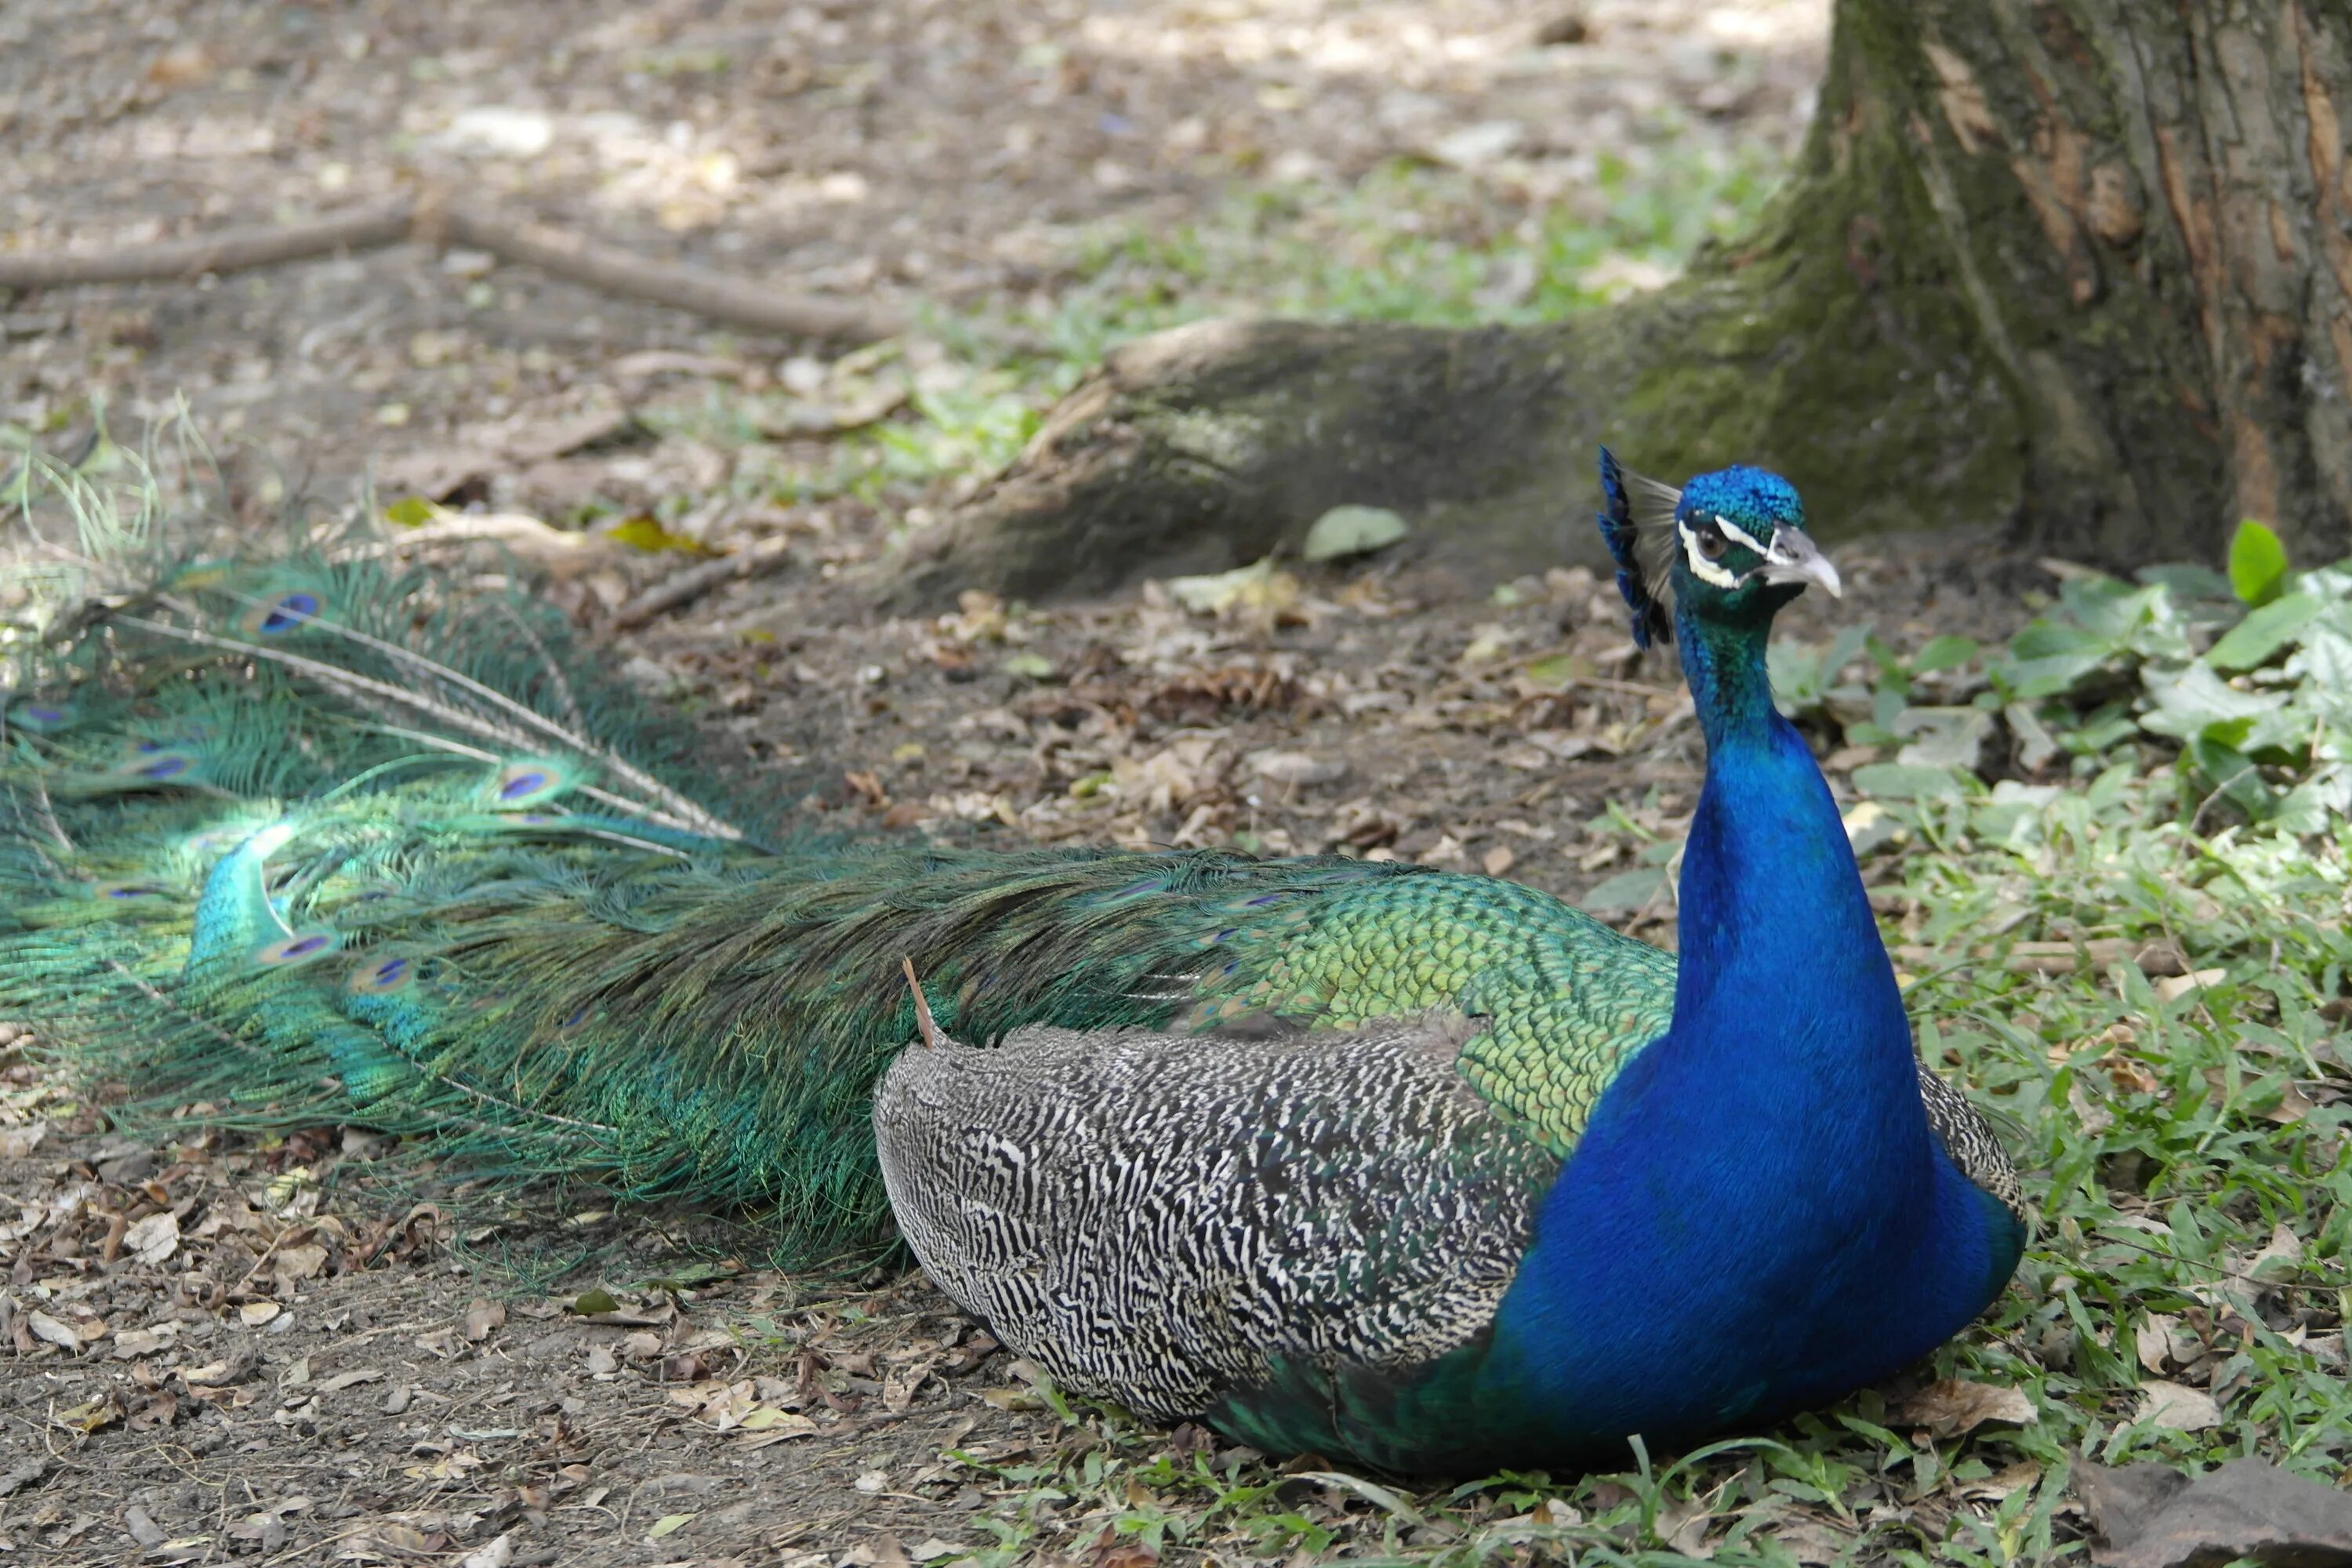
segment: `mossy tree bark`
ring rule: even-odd
[[[1384,324],[1209,323],[1127,345],[1056,411],[1028,452],[929,541],[911,582],[918,593],[980,584],[1034,597],[1110,588],[1146,574],[1225,568],[1297,543],[1321,511],[1347,501],[1392,506],[1416,521],[1415,545],[1476,572],[1591,558],[1592,447],[1605,437],[1635,467],[1674,476],[1744,459],[1789,472],[1824,535],[2000,523],[2020,542],[2112,563],[2214,555],[2238,516],[2272,520],[2307,556],[2344,548],[2352,516],[2352,7],[2324,0],[1839,0],[1828,79],[1796,173],[1755,236],[1704,253],[1677,285],[1612,310],[1533,329],[1458,331]]]

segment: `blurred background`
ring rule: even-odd
[[[20,0],[0,14],[0,249],[99,255],[256,224],[298,223],[427,187],[519,223],[542,222],[638,255],[901,312],[913,330],[877,346],[755,334],[503,263],[483,249],[403,245],[181,282],[103,285],[24,294],[0,310],[0,438],[68,447],[98,406],[126,429],[186,399],[258,505],[298,485],[374,472],[387,495],[524,510],[569,529],[648,516],[688,541],[809,524],[845,558],[952,505],[1026,440],[1042,412],[1116,341],[1208,314],[1363,316],[1446,323],[1548,318],[1657,286],[1698,246],[1755,215],[1801,140],[1825,56],[1826,0],[1567,0],[1539,8],[1487,0],[1185,0],[1181,3],[668,0],[656,4],[196,4]]]

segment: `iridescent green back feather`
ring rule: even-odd
[[[739,803],[677,786],[692,741],[593,676],[560,618],[519,597],[460,598],[448,584],[329,553],[163,573],[165,586],[91,609],[10,708],[0,752],[0,1017],[29,1022],[89,1075],[125,1086],[130,1117],[202,1104],[204,1121],[261,1128],[352,1120],[427,1140],[434,1152],[500,1173],[596,1175],[632,1194],[681,1193],[774,1215],[785,1253],[803,1256],[887,1237],[866,1114],[873,1079],[914,1031],[900,960],[915,963],[945,1029],[980,1042],[1024,1025],[1201,1026],[1255,1013],[1332,1027],[1446,1005],[1491,1015],[1465,1071],[1536,1138],[1564,1152],[1623,1058],[1665,1026],[1674,961],[1537,892],[1507,883],[1336,858],[1264,862],[1223,853],[1147,854],[814,840],[753,821]]]

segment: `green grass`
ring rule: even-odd
[[[1873,886],[1903,896],[1887,926],[1924,1049],[2009,1129],[2039,1226],[2014,1283],[1985,1321],[1936,1354],[1926,1374],[2023,1392],[2033,1418],[1932,1436],[1874,1389],[1768,1433],[1591,1477],[1504,1476],[1426,1492],[1379,1479],[1291,1475],[1242,1454],[1171,1454],[1167,1434],[1044,1389],[1037,1399],[1066,1424],[1063,1447],[1006,1466],[971,1457],[971,1476],[997,1500],[980,1522],[999,1538],[975,1563],[1013,1564],[1078,1528],[1192,1560],[1318,1554],[1413,1563],[1677,1562],[1696,1549],[1727,1565],[1836,1561],[1963,1565],[2088,1560],[2068,1485],[2078,1459],[2194,1468],[2252,1454],[2336,1485],[2352,1453],[2352,1395],[2341,1348],[2352,1234],[2352,1054],[2346,1051],[2346,763],[2352,740],[2352,573],[2323,570],[2288,585],[2289,613],[2245,612],[2210,574],[2155,572],[2144,582],[2080,579],[2006,648],[1942,639],[1905,654],[1856,631],[1828,649],[1789,648],[1776,660],[1784,702],[1829,743],[1874,747],[1853,820]],[[2158,1378],[2212,1398],[2218,1421],[2187,1431],[2148,1418]],[[2169,944],[2195,973],[2168,984],[2136,962],[2148,944]],[[2012,965],[2023,942],[2044,971]]]
[[[1053,314],[1029,321],[1068,358],[1089,363],[1118,339],[1216,314],[1276,315],[1310,319],[1376,319],[1454,326],[1533,323],[1611,301],[1622,289],[1592,273],[1612,258],[1674,273],[1703,240],[1727,238],[1750,224],[1780,178],[1779,160],[1752,144],[1727,152],[1674,145],[1637,163],[1604,153],[1591,184],[1558,202],[1515,209],[1469,176],[1415,162],[1391,161],[1338,195],[1310,185],[1256,186],[1230,197],[1211,218],[1166,229],[1118,226],[1097,228],[1083,244],[1072,285],[1060,291]]]
[[[1102,223],[1072,237],[1047,308],[1004,300],[928,320],[920,330],[947,352],[920,374],[901,414],[831,443],[819,458],[754,456],[739,467],[738,489],[782,505],[850,496],[898,516],[955,480],[994,471],[1027,444],[1045,410],[1119,342],[1211,316],[1372,319],[1456,326],[1537,322],[1604,304],[1624,293],[1629,268],[1674,273],[1703,241],[1726,237],[1748,226],[1780,180],[1780,160],[1757,143],[1717,150],[1663,120],[1635,157],[1601,156],[1591,182],[1549,203],[1514,204],[1470,174],[1418,162],[1392,161],[1349,186],[1241,182],[1205,218],[1172,226],[1127,220]],[[711,389],[692,403],[648,411],[648,423],[740,449],[757,442],[757,405],[785,402],[781,394],[751,397]],[[887,346],[853,355],[859,373],[894,373]]]

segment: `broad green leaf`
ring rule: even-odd
[[[1922,707],[1908,709],[1892,727],[1895,735],[1906,741],[1895,761],[1901,765],[1975,773],[1992,732],[1993,714],[1973,707]]]
[[[2269,603],[2284,591],[2292,570],[2284,544],[2271,527],[2249,518],[2242,521],[2229,544],[2228,574],[2232,589],[2242,603],[2257,606]]]
[[[2023,700],[2037,700],[2063,695],[2105,665],[2112,655],[2109,650],[2094,648],[2014,660],[2000,668],[2000,674],[2015,697]]]
[[[1976,639],[1954,635],[1936,637],[1923,647],[1912,662],[1913,674],[1924,674],[1961,666],[1977,658],[1980,650]]]
[[[2187,751],[2209,789],[2215,790],[2258,821],[2268,815],[2274,803],[2273,793],[2259,773],[2252,760],[2225,741],[2209,734],[2191,738]]]
[[[2015,701],[2003,707],[2002,715],[2015,741],[2018,764],[2028,772],[2037,771],[2059,751],[2059,743],[2029,704]]]
[[[1959,778],[1948,768],[1900,763],[1872,763],[1856,768],[1852,778],[1856,789],[1865,795],[1878,798],[1916,800],[1960,798],[1964,793]]]
[[[1648,904],[1666,885],[1665,872],[1660,868],[1641,868],[1611,877],[1586,893],[1578,902],[1588,910],[1639,910]]]
[[[409,496],[391,503],[383,510],[386,521],[397,526],[412,528],[421,526],[441,514],[442,509],[422,496]]]
[[[2254,609],[2213,645],[2206,657],[2207,662],[2224,672],[2252,668],[2269,661],[2279,650],[2298,640],[2297,634],[2319,616],[2325,606],[2322,601],[2308,594],[2296,593],[2279,597]]]
[[[2146,682],[2156,707],[2143,719],[2143,727],[2152,732],[2185,741],[2200,738],[2232,746],[2242,743],[2256,721],[2281,708],[2285,699],[2277,695],[2235,690],[2209,667],[2200,663],[2169,677],[2150,672]]]

